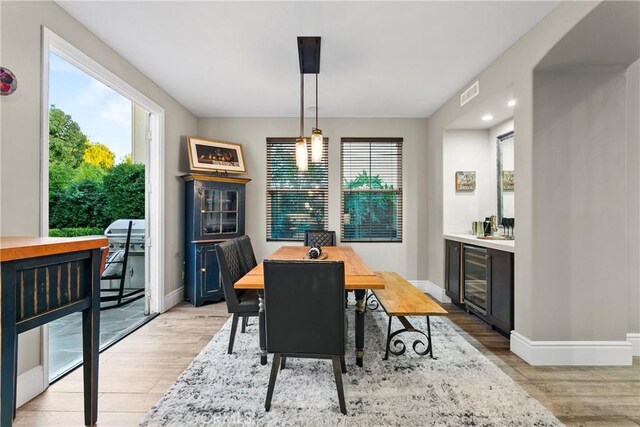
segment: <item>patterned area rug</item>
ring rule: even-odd
[[[337,395],[330,360],[288,359],[287,368],[278,374],[270,413],[265,412],[264,405],[272,358],[265,367],[259,364],[257,319],[253,319],[245,334],[237,333],[233,355],[226,354],[231,320],[229,320],[142,421],[143,426],[257,425],[311,425],[484,426],[562,426],[554,416],[456,332],[450,325],[448,319],[433,318],[431,322],[436,360],[414,354],[411,345],[419,335],[407,333],[398,335],[408,344],[406,353],[398,357],[391,355],[387,361],[383,360],[387,318],[381,310],[367,312],[364,368],[355,367],[353,321],[353,306],[350,306],[349,329],[347,352],[347,372],[343,377],[348,415],[342,415],[339,411]],[[426,330],[426,319],[413,317],[411,321],[417,328]],[[394,320],[394,330],[402,326]]]

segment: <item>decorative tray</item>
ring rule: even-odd
[[[304,255],[302,259],[305,260],[314,261],[319,260],[323,260],[327,259],[328,255],[327,253],[323,253],[317,258],[313,259],[308,257],[308,255]]]

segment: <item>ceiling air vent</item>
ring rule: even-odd
[[[474,83],[466,90],[460,95],[460,106],[463,106],[474,98],[479,95],[479,81],[477,81]]]

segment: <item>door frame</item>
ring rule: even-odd
[[[48,236],[49,206],[49,84],[49,53],[54,53],[81,70],[125,97],[150,113],[149,126],[151,134],[146,147],[145,160],[145,206],[146,222],[145,239],[147,255],[145,259],[145,271],[149,273],[145,278],[145,286],[148,291],[149,305],[151,313],[162,313],[164,309],[164,275],[162,270],[164,247],[164,179],[165,169],[164,146],[164,132],[165,112],[163,108],[129,84],[67,41],[46,27],[42,26],[41,71],[41,144],[40,236]],[[42,351],[41,358],[45,377],[42,383],[48,385],[48,333],[45,325],[42,335]]]

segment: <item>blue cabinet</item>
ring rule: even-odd
[[[214,246],[222,241],[240,236],[245,234],[245,186],[249,179],[200,175],[187,175],[183,177],[185,184],[185,299],[195,306],[199,306],[208,301],[219,301],[225,297],[219,279],[219,270]]]

